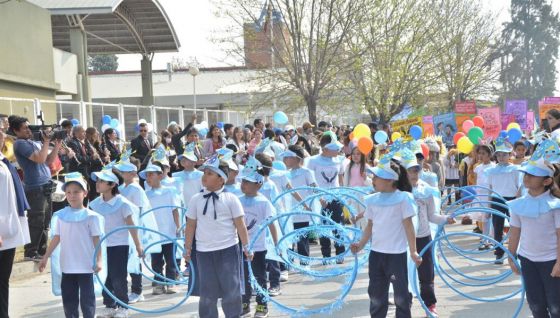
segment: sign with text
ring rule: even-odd
[[[411,126],[416,125],[422,127],[422,117],[413,117],[408,119],[393,121],[391,125],[393,132],[400,132],[403,137],[408,136],[409,136],[409,130]]]
[[[474,101],[459,101],[455,102],[455,111],[456,113],[465,114],[476,114],[476,102]]]
[[[426,136],[435,135],[434,129],[433,116],[424,116],[422,119],[422,121],[423,135]]]
[[[515,116],[515,120],[520,126],[522,130],[525,130],[527,126],[527,112],[528,104],[527,100],[506,100],[505,105],[505,109],[504,114],[509,114]]]
[[[492,138],[490,139],[495,139],[498,137],[502,127],[501,122],[500,111],[500,107],[496,106],[497,107],[483,108],[478,109],[478,115],[484,119],[484,129],[485,139]]]

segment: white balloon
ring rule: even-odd
[[[154,131],[153,130],[153,124],[151,123],[147,123],[148,132]]]
[[[112,127],[108,124],[104,124],[103,126],[102,124],[101,131],[104,132],[108,129]]]
[[[146,124],[148,122],[144,119],[140,119],[138,122],[138,124],[142,124],[142,123]]]
[[[201,127],[206,128],[208,128],[209,127],[207,122],[205,121],[203,121],[200,123]]]
[[[172,121],[168,124],[167,128],[168,126],[168,128],[173,125],[177,125],[178,124],[174,121]]]
[[[59,120],[59,125],[63,124],[61,123],[67,120],[66,118],[61,118],[60,122]]]

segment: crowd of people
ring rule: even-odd
[[[555,135],[560,131],[560,112],[552,110],[547,113],[551,140],[542,134],[510,144],[502,138],[479,144],[468,155],[458,152],[456,146],[439,137],[427,137],[422,140],[401,139],[375,145],[372,151],[364,153],[352,136],[352,127],[322,121],[316,126],[309,122],[296,126],[288,124],[277,127],[260,119],[241,127],[228,124],[209,126],[207,135],[202,136],[196,127],[196,116],[185,128],[173,123],[154,138],[147,123],[138,124],[138,136],[126,143],[118,139],[118,132],[110,128],[100,133],[95,127],[84,127],[65,120],[60,126],[67,132],[66,138],[55,138],[47,132],[34,134],[26,117],[0,115],[0,148],[9,143],[12,149],[0,153],[0,201],[7,206],[0,213],[0,317],[8,317],[9,280],[16,248],[23,245],[25,260],[38,262],[42,272],[56,248],[60,248],[61,294],[66,317],[78,317],[80,307],[83,317],[126,317],[130,314],[124,305],[144,301],[142,276],[138,271],[130,273],[130,291],[128,283],[131,250],[139,257],[150,256],[152,270],[156,273],[152,291],[154,295],[173,294],[178,290],[170,283],[182,275],[196,275],[193,295],[199,297],[199,317],[218,317],[218,299],[227,318],[251,315],[253,287],[249,279],[249,265],[258,284],[273,297],[281,294],[281,284],[289,280],[289,269],[273,252],[281,234],[313,225],[312,217],[305,213],[293,216],[288,228],[269,223],[267,234],[256,237],[259,227],[272,217],[301,203],[305,210],[320,214],[343,226],[353,223],[362,230],[361,239],[347,247],[326,237],[301,236],[292,248],[300,255],[300,266],[308,266],[313,242],[319,243],[322,258],[331,259],[334,244],[335,266],[344,263],[348,247],[356,254],[369,243],[369,280],[370,313],[372,317],[385,317],[388,309],[389,284],[393,286],[397,317],[411,317],[412,297],[408,289],[407,251],[418,268],[421,297],[432,315],[437,316],[433,261],[429,250],[422,258],[417,253],[432,241],[431,224],[455,224],[453,216],[440,214],[440,199],[450,205],[468,196],[486,199],[491,207],[510,217],[508,250],[521,262],[529,306],[535,317],[558,317],[560,313],[560,192],[558,182],[560,152]],[[135,229],[117,232],[106,238],[106,259],[99,252],[96,264],[92,267],[94,248],[104,235],[121,227],[138,225],[154,229],[170,238],[184,237],[184,262],[176,257],[172,241],[145,252],[147,234]],[[349,214],[344,202],[327,194],[311,202],[305,199],[314,194],[313,187],[328,190],[344,187],[359,187],[372,194],[360,198],[366,208],[356,204],[356,215]],[[473,224],[474,231],[503,241],[505,218],[485,213],[462,217],[461,224]],[[103,309],[96,312],[93,272],[106,271]],[[268,317],[267,298],[256,292],[254,317]],[[494,250],[496,266],[503,265],[505,252],[482,238],[479,250]],[[381,129],[391,136],[390,124],[369,123],[371,136]],[[508,258],[511,269],[520,274],[513,260]],[[302,188],[278,199],[282,192]],[[338,239],[341,234],[334,230],[333,237]],[[417,227],[413,226],[413,217],[418,219]],[[140,213],[155,209],[147,216]],[[191,260],[195,269],[188,270]]]

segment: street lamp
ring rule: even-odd
[[[192,66],[189,67],[189,72],[193,77],[193,102],[195,114],[196,115],[197,104],[196,103],[196,77],[200,72],[197,66],[192,65]]]

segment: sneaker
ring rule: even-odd
[[[116,311],[116,309],[112,308],[103,308],[99,310],[98,309],[96,317],[99,318],[111,318],[115,317]]]
[[[496,256],[496,260],[495,260],[494,264],[499,265],[503,265],[504,263],[503,256]]]
[[[434,304],[428,307],[428,308],[430,315],[427,317],[435,317],[437,318],[438,316],[437,310],[436,309],[436,305]]]
[[[115,310],[115,315],[112,317],[117,318],[129,318],[128,309],[120,307]]]
[[[491,245],[486,243],[481,243],[478,248],[479,251],[487,250],[491,248]]]
[[[241,316],[245,316],[249,314],[250,314],[251,310],[250,309],[250,305],[247,303],[243,303],[242,306],[242,312]]]
[[[152,294],[155,295],[161,295],[165,293],[165,286],[160,286],[162,285],[153,287],[153,289]]]
[[[257,305],[256,310],[254,317],[257,318],[263,318],[268,317],[268,308],[264,305]]]
[[[287,282],[289,278],[289,271],[287,270],[280,272],[280,279],[279,277],[280,282]]]
[[[166,287],[166,289],[165,293],[168,294],[173,294],[177,293],[177,289],[176,289],[175,285],[170,285]]]
[[[268,294],[272,297],[279,296],[281,293],[280,287],[272,287],[268,289]]]
[[[129,301],[128,302],[129,304],[133,304],[139,302],[144,301],[144,296],[142,294],[130,293],[128,296]]]
[[[478,226],[474,228],[472,232],[475,233],[482,234],[482,231],[481,230]]]
[[[336,264],[344,264],[344,258],[339,258],[336,260]]]
[[[41,261],[43,257],[40,254],[36,253],[34,254],[29,256],[25,256],[24,259],[24,261],[28,261],[39,262]]]

